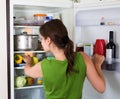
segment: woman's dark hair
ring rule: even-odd
[[[46,39],[47,37],[51,37],[50,38],[58,48],[63,49],[64,49],[64,52],[66,57],[68,61],[68,66],[66,72],[66,74],[70,74],[68,73],[73,72],[75,71],[73,67],[74,65],[74,53],[73,42],[69,39],[68,34],[68,32],[65,26],[62,22],[62,21],[58,19],[54,19],[50,21],[45,23],[45,24],[40,27],[40,34]]]

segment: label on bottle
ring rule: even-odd
[[[106,58],[112,58],[112,49],[106,49]]]

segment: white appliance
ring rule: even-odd
[[[69,33],[70,38],[74,41],[74,46],[75,44],[80,42],[85,43],[92,43],[94,44],[96,39],[99,38],[105,39],[107,43],[108,42],[109,32],[111,30],[115,31],[115,35],[117,47],[117,59],[111,60],[116,63],[120,63],[120,48],[119,50],[120,44],[120,38],[119,40],[120,34],[120,27],[119,29],[120,21],[120,13],[119,15],[120,7],[120,2],[96,3],[90,4],[74,3],[71,1],[67,0],[63,1],[59,1],[55,0],[56,1],[44,0],[11,0],[10,3],[10,34],[8,34],[10,38],[10,42],[8,42],[10,45],[10,66],[9,64],[10,73],[9,71],[10,77],[10,89],[9,98],[12,99],[45,99],[43,85],[35,85],[22,87],[18,88],[14,87],[15,82],[14,81],[14,77],[17,75],[23,75],[23,68],[25,67],[19,68],[15,68],[14,65],[14,54],[19,53],[19,54],[23,54],[26,52],[24,51],[14,51],[14,34],[18,34],[22,32],[28,31],[29,33],[38,34],[39,32],[39,28],[38,26],[34,26],[14,25],[14,21],[13,16],[20,19],[25,18],[23,19],[33,20],[33,14],[38,13],[44,13],[53,14],[53,16],[59,18],[63,21],[67,28]],[[47,54],[43,51],[27,51],[31,53],[42,54]],[[105,17],[105,25],[100,26],[101,17]],[[107,99],[108,97],[109,96],[105,96],[100,98],[101,99]],[[116,68],[116,65],[115,68],[119,69],[116,71],[119,71],[120,69],[118,64]],[[88,98],[84,96],[85,91],[84,91],[83,92],[83,98],[86,99]],[[87,86],[87,81],[85,81],[85,86]],[[93,99],[93,98],[94,97],[89,97],[89,99]],[[107,24],[112,21],[112,24]],[[99,99],[98,97],[94,99]],[[85,90],[86,90],[87,87],[85,87]],[[115,70],[112,72],[116,72]],[[106,70],[105,73],[106,75]]]
[[[10,18],[10,34],[8,34],[10,39],[10,41],[8,45],[10,44],[10,56],[9,65],[10,73],[9,71],[10,78],[9,76],[10,81],[9,82],[10,86],[9,93],[9,98],[12,99],[45,99],[44,91],[43,87],[45,86],[37,84],[37,79],[34,79],[34,83],[32,85],[16,86],[16,81],[18,80],[14,80],[14,78],[22,76],[22,75],[27,76],[25,75],[24,74],[24,66],[20,67],[16,66],[16,65],[14,61],[14,55],[17,54],[24,55],[24,54],[26,51],[15,51],[14,48],[14,35],[20,34],[24,32],[26,32],[30,34],[39,35],[39,26],[34,25],[33,20],[34,22],[34,14],[45,14],[53,16],[55,18],[63,19],[64,22],[67,27],[69,25],[69,33],[71,33],[71,34],[68,34],[72,37],[72,31],[73,23],[73,12],[72,8],[73,4],[72,2],[67,0],[63,1],[59,1],[55,0],[52,1],[48,0],[10,0],[10,9],[7,10],[10,10],[10,17],[7,18]],[[32,53],[37,54],[37,57],[41,59],[44,57],[49,56],[51,55],[48,53],[43,52],[45,51],[38,49],[40,50],[32,51],[28,51],[26,52],[28,53]],[[69,16],[69,20],[68,21],[67,16]],[[66,19],[64,18],[65,16],[66,18]],[[71,12],[72,9],[72,14]],[[71,28],[70,26],[71,23]],[[40,41],[40,38],[39,39]]]
[[[109,40],[109,31],[111,31],[111,30],[115,32],[115,38],[114,38],[117,48],[117,52],[116,50],[117,56],[117,58],[115,59],[110,60],[112,62],[112,66],[108,67],[110,66],[107,67],[107,64],[104,64],[103,67],[105,66],[105,68],[103,69],[112,69],[114,70],[103,70],[106,82],[106,91],[102,94],[98,93],[91,85],[87,79],[86,77],[85,82],[83,90],[83,99],[119,99],[120,95],[119,96],[120,88],[119,84],[120,82],[120,77],[119,79],[120,73],[120,38],[119,40],[120,34],[120,27],[119,29],[120,23],[120,13],[119,15],[120,7],[120,2],[110,2],[104,3],[103,1],[103,3],[83,4],[76,4],[74,5],[75,9],[74,16],[75,14],[75,40],[74,40],[76,43],[81,42],[83,42],[95,43],[96,39],[104,39],[106,40],[106,44]],[[105,25],[100,25],[101,19],[103,16],[104,18]],[[107,62],[109,60],[104,60]]]

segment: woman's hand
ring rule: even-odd
[[[31,56],[27,55],[24,55],[23,58],[24,62],[28,65],[31,66],[32,64],[32,60]]]
[[[26,55],[22,57],[24,58],[23,59],[26,64],[25,65],[24,71],[25,75],[29,76],[33,78],[35,78],[42,77],[42,73],[41,64],[40,62],[36,64],[33,66],[32,62],[33,64],[32,60],[33,62],[33,60],[31,56],[30,55]]]
[[[103,63],[105,59],[106,58],[102,55],[94,54],[93,58],[92,59],[93,62],[95,66],[97,66],[101,67],[101,66]]]

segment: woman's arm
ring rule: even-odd
[[[105,81],[101,68],[101,66],[104,60],[104,56],[98,55],[94,55],[93,58],[93,63],[92,61],[85,53],[81,52],[81,53],[84,58],[86,65],[87,69],[86,74],[88,79],[92,85],[98,92],[103,93],[105,90],[106,86]]]
[[[32,65],[32,58],[29,56],[24,56],[23,58],[26,64],[25,63],[25,68],[24,69],[25,75],[29,76],[33,78],[35,78],[42,77],[42,73],[41,64],[40,62],[36,64],[33,66]]]

